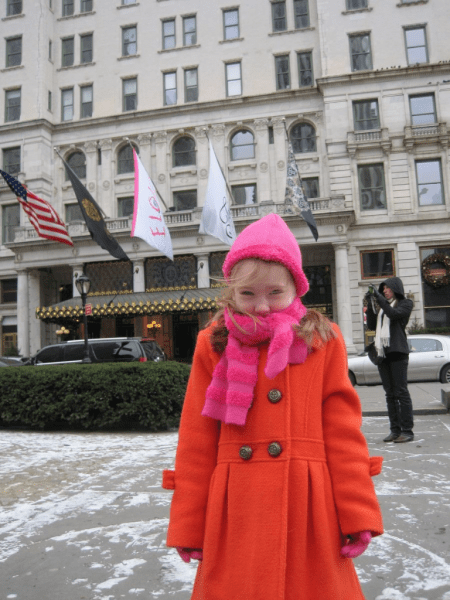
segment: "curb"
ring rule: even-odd
[[[413,410],[413,415],[422,415],[443,414],[448,414],[449,410],[445,408],[437,408],[433,409],[431,408],[429,409],[419,409]],[[383,416],[388,416],[387,410],[362,410],[362,417]]]

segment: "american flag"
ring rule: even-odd
[[[73,246],[73,243],[68,233],[64,223],[57,213],[49,203],[30,192],[15,178],[0,169],[0,173],[22,206],[35,230],[40,237]]]

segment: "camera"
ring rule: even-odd
[[[368,290],[370,294],[374,294],[374,288],[371,284],[368,288]]]

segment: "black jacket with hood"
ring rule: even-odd
[[[378,292],[375,291],[376,300],[386,316],[390,319],[390,345],[384,349],[387,356],[390,352],[397,352],[405,354],[409,354],[409,349],[407,341],[405,329],[410,317],[414,303],[409,299],[405,298],[403,284],[400,278],[396,277],[392,277],[387,279],[380,284]],[[368,329],[376,330],[377,322],[377,315],[373,310],[371,302],[368,302],[367,313],[366,311]],[[385,285],[394,292],[397,303],[395,307],[392,307],[388,300],[382,294]]]

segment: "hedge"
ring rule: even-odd
[[[167,430],[178,426],[181,410],[190,369],[190,365],[168,361],[161,363],[134,363],[74,364],[67,365],[6,367],[0,369],[0,427],[25,426],[35,429],[70,429],[99,430],[119,428],[143,428],[153,431]]]

